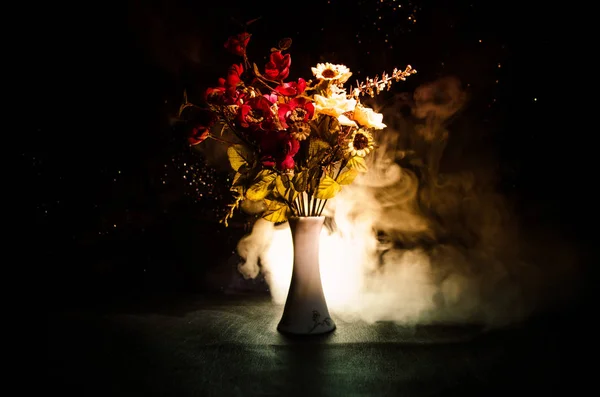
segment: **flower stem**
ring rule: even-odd
[[[326,199],[322,201],[319,212],[318,211],[318,216],[322,216],[321,215],[327,202],[327,199]]]
[[[263,79],[262,77],[256,76],[256,79],[272,92],[272,91],[276,90],[268,84],[267,83],[268,80]]]
[[[234,143],[229,141],[218,138],[212,135],[209,135],[208,138],[210,138],[214,140],[224,144],[233,145]]]
[[[306,216],[306,205],[304,203],[304,198],[306,195],[306,193],[302,192],[302,201],[299,202],[302,204],[302,216]]]
[[[304,216],[308,216],[309,215],[308,202],[308,194],[306,191],[303,196],[304,215]]]
[[[334,179],[336,182],[339,177],[342,171],[346,166],[348,162],[348,160],[344,159],[340,165],[340,166]],[[322,201],[320,208],[318,212],[318,216],[321,216],[322,213],[328,200],[329,199],[326,199]]]
[[[301,216],[305,216],[304,201],[304,192],[301,192],[298,197],[299,207],[299,215]]]
[[[304,214],[305,216],[309,216],[309,206],[308,208],[309,201],[308,194],[307,191],[304,195],[303,200],[304,210]],[[304,200],[305,198],[305,202]]]
[[[253,144],[240,134],[239,134],[231,123],[224,114],[221,114],[221,119],[226,123],[228,127],[237,138],[244,143],[251,147],[255,147],[255,145]]]

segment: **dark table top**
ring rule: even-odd
[[[147,303],[108,310],[62,310],[49,314],[49,365],[50,387],[62,395],[93,396],[346,396],[483,396],[529,393],[540,395],[581,395],[576,389],[586,387],[585,368],[591,368],[580,359],[587,356],[581,331],[565,317],[544,317],[502,329],[486,330],[475,325],[449,326],[404,326],[388,322],[346,322],[332,314],[338,327],[329,335],[291,338],[276,332],[276,326],[283,309],[265,296],[236,294],[209,297],[195,296],[182,300]]]

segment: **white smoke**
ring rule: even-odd
[[[493,172],[486,168],[440,173],[440,161],[450,135],[447,128],[449,121],[464,105],[467,98],[457,79],[447,78],[420,87],[409,100],[404,99],[382,109],[389,127],[377,139],[380,146],[369,159],[369,170],[327,204],[325,215],[329,217],[322,235],[320,261],[324,291],[332,314],[347,321],[392,321],[405,324],[440,323],[475,323],[499,326],[526,318],[537,309],[548,307],[556,296],[555,285],[560,285],[566,297],[575,284],[573,280],[575,257],[565,244],[552,251],[553,262],[534,250],[533,261],[523,247],[533,248],[533,240],[520,237],[518,224],[505,199],[495,191]],[[286,223],[280,227],[259,219],[250,234],[239,241],[238,252],[244,260],[238,269],[246,277],[253,278],[263,271],[275,303],[284,304],[291,276],[293,250],[290,230]],[[544,240],[557,248],[558,239],[551,243],[547,235]],[[401,113],[408,107],[410,114]]]

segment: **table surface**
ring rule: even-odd
[[[477,326],[431,326],[409,327],[387,322],[369,323],[336,321],[337,329],[328,335],[305,337],[287,337],[275,331],[283,307],[273,304],[267,296],[247,295],[208,297],[195,296],[175,301],[154,302],[108,310],[59,309],[49,315],[48,328],[49,345],[48,360],[50,387],[61,395],[94,396],[356,396],[491,396],[530,392],[540,395],[556,395],[566,387],[572,395],[580,395],[573,390],[584,385],[581,342],[572,326],[563,319],[545,318],[499,330],[485,330]]]

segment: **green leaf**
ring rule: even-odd
[[[316,197],[321,200],[333,198],[336,194],[340,192],[342,188],[342,186],[332,178],[326,175],[321,181],[317,189],[316,193]]]
[[[337,181],[340,185],[348,185],[352,183],[359,172],[356,169],[352,168],[353,169],[349,169],[342,173],[338,176]]]
[[[232,184],[233,187],[240,186],[240,185],[243,180],[243,176],[241,173],[237,172],[236,173],[233,179]]]
[[[234,176],[231,186],[233,187],[231,188],[245,188],[248,184],[252,178],[253,174],[247,171],[245,166],[244,166],[239,169],[239,170]]]
[[[277,175],[274,171],[270,170],[261,170],[251,184],[246,192],[246,198],[256,201],[264,199],[273,189],[275,183],[275,179]]]
[[[347,166],[349,169],[353,169],[359,172],[367,172],[368,170],[365,160],[362,157],[358,156],[354,156],[348,161]]]
[[[312,124],[313,128],[316,132],[314,135],[319,137],[329,143],[329,144],[334,146],[337,145],[339,130],[340,132],[340,126],[339,122],[336,117],[334,117],[327,115],[320,115]]]
[[[295,199],[298,193],[295,190],[293,185],[287,176],[283,176],[279,175],[276,179],[275,184],[275,189],[276,193],[289,203],[292,203]]]
[[[249,165],[252,163],[253,153],[245,146],[241,144],[235,144],[228,147],[227,153],[229,160],[231,166],[234,171],[238,171],[241,167],[245,165]]]
[[[312,157],[317,155],[321,152],[329,150],[332,146],[330,144],[321,139],[316,138],[312,138],[310,139],[309,148],[309,157],[313,158]]]
[[[286,184],[283,180],[282,176],[280,175],[278,175],[275,182],[275,189],[278,194],[283,197],[284,196],[287,189]]]
[[[328,116],[327,118],[326,116],[327,126],[327,131],[331,134],[335,134],[337,135],[341,129],[340,123],[336,117]]]
[[[318,167],[324,158],[325,159],[331,147],[328,143],[323,140],[313,137],[309,139],[308,157],[309,167]]]
[[[308,172],[309,171],[305,170],[295,174],[292,180],[293,185],[295,190],[298,192],[304,192],[307,190],[308,186]]]
[[[285,203],[278,200],[265,200],[267,204],[267,208],[263,214],[262,218],[270,222],[277,223],[283,222],[287,220],[290,211],[288,207]]]

